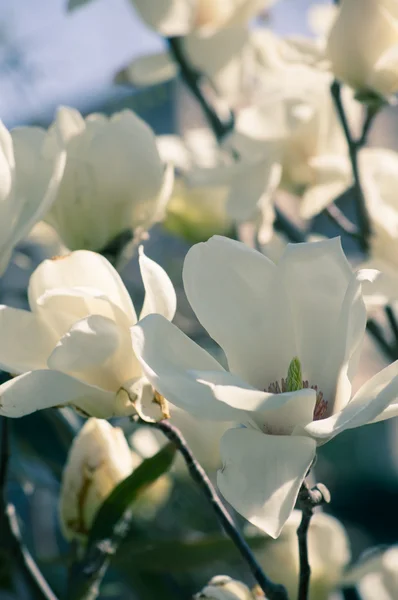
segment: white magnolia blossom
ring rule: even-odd
[[[273,206],[271,200],[280,180],[280,165],[270,163],[265,169],[262,165],[248,163],[244,160],[234,160],[229,153],[220,150],[214,137],[209,130],[200,128],[187,132],[184,139],[173,136],[162,136],[158,140],[161,155],[165,157],[175,166],[178,174],[172,198],[168,206],[168,220],[165,225],[172,227],[174,218],[174,230],[178,230],[178,226],[188,228],[191,240],[200,241],[214,234],[227,233],[233,224],[254,223],[259,231],[259,236],[266,241],[271,236],[274,217]]]
[[[60,150],[54,157],[47,146],[44,133],[40,128],[32,127],[24,127],[16,128],[10,133],[0,120],[0,167],[1,175],[0,198],[0,276],[4,273],[11,257],[12,252],[17,243],[28,234],[33,227],[43,216],[49,208],[54,200],[61,180],[65,163],[65,154]]]
[[[30,312],[0,305],[0,368],[19,375],[0,386],[0,414],[11,417],[19,417],[47,407],[72,405],[88,416],[103,418],[125,415],[160,407],[153,405],[154,394],[151,386],[145,377],[132,347],[130,328],[136,324],[137,316],[131,299],[119,275],[109,262],[99,254],[82,250],[41,263],[31,276],[28,289]],[[176,306],[175,290],[165,271],[141,252],[139,262],[146,294],[140,318],[157,311],[167,319],[173,319]]]
[[[246,108],[238,114],[234,131],[226,142],[241,156],[245,158],[248,164],[262,164],[265,171],[271,163],[279,162],[282,168],[282,177],[281,186],[302,196],[301,209],[302,217],[309,218],[316,214],[320,206],[324,207],[345,190],[350,179],[351,170],[346,141],[330,93],[331,78],[330,74],[307,64],[285,63],[285,66],[269,70],[267,77],[268,89],[261,104]],[[354,125],[360,120],[360,106],[352,97],[349,90],[345,90],[345,104],[351,121]]]
[[[200,599],[215,600],[255,600],[255,596],[247,586],[241,582],[233,579],[230,576],[220,575],[212,578],[209,582],[194,598],[198,600]]]
[[[242,22],[247,22],[257,14],[273,4],[277,0],[143,0],[130,0],[145,23],[165,37],[184,36],[193,31],[207,32],[224,28],[229,28]]]
[[[65,171],[53,206],[45,218],[57,231],[65,244],[70,250],[83,249],[99,251],[106,247],[117,235],[125,231],[146,230],[155,222],[163,218],[165,207],[172,189],[172,170],[165,168],[157,149],[155,136],[150,127],[130,110],[125,110],[110,117],[100,114],[93,114],[84,119],[76,109],[61,107],[48,133],[48,139],[52,141],[54,147],[66,148],[67,157]]]
[[[398,546],[394,546],[383,552],[371,553],[368,557],[364,557],[360,562],[352,567],[347,573],[342,582],[344,586],[349,586],[358,585],[362,600],[395,600],[398,596]]]
[[[333,71],[336,77],[351,86],[361,95],[375,94],[383,97],[392,95],[398,91],[398,3],[394,0],[343,0],[336,20],[330,32],[327,47],[327,55],[331,62]]]
[[[350,561],[351,555],[349,539],[343,526],[336,518],[321,512],[315,512],[311,520],[307,538],[308,542],[308,555],[311,571],[309,600],[329,600],[331,592],[339,586],[344,570]],[[295,510],[288,519],[278,539],[274,541],[267,540],[262,549],[256,550],[255,554],[267,574],[273,581],[277,581],[286,587],[290,598],[295,598],[297,593],[300,569],[297,539],[297,529],[300,523],[302,515],[301,511]],[[246,530],[251,531],[250,525]]]
[[[161,316],[150,315],[133,328],[133,344],[144,371],[155,388],[172,403],[202,418],[241,423],[239,427],[228,430],[221,440],[223,467],[218,474],[218,486],[225,498],[247,519],[273,537],[277,537],[292,511],[301,485],[315,457],[317,447],[343,431],[398,414],[398,362],[392,364],[370,380],[351,399],[351,384],[357,365],[366,326],[366,311],[361,292],[361,280],[368,276],[375,276],[374,272],[353,273],[337,239],[323,242],[289,245],[277,264],[242,244],[222,237],[213,237],[208,242],[195,245],[187,254],[183,272],[184,286],[189,301],[200,322],[225,353],[228,363],[228,370]],[[287,388],[292,369],[296,369],[297,385]],[[159,344],[162,339],[168,339],[167,345]]]
[[[122,430],[111,425],[105,420],[90,418],[84,425],[72,443],[62,477],[59,503],[60,521],[64,535],[68,539],[87,537],[95,516],[104,500],[122,480],[132,473],[134,465],[133,455]]]

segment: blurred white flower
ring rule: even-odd
[[[45,134],[40,128],[32,127],[23,127],[14,129],[10,134],[0,120],[0,169],[1,175],[0,198],[0,275],[4,273],[11,257],[12,252],[17,243],[28,234],[33,227],[44,215],[55,199],[65,165],[65,154],[59,150],[55,157],[48,152],[45,140]]]
[[[215,600],[254,600],[255,596],[247,586],[241,582],[233,579],[230,576],[220,575],[212,578],[209,582],[194,598],[198,600],[200,599]]]
[[[262,162],[264,170],[271,162],[279,161],[282,168],[282,177],[281,186],[301,196],[301,215],[308,219],[318,212],[345,190],[350,182],[351,170],[346,141],[343,134],[330,93],[331,78],[329,73],[305,64],[295,63],[286,63],[281,67],[269,69],[265,77],[268,89],[261,104],[251,106],[238,113],[234,132],[230,136],[226,143],[248,162]],[[344,90],[345,105],[352,124],[356,125],[360,116],[360,105],[352,97],[349,90]]]
[[[84,249],[99,251],[106,247],[118,234],[127,231],[146,230],[154,223],[163,218],[166,204],[172,189],[172,170],[164,167],[157,149],[155,136],[150,127],[130,110],[125,110],[110,117],[98,114],[93,114],[84,119],[76,109],[61,107],[48,133],[48,143],[67,149],[67,159],[65,171],[54,203],[45,220],[56,229],[66,246],[71,250]]]
[[[33,273],[29,281],[28,295],[31,312],[0,305],[0,364],[2,368],[18,376],[0,386],[0,414],[12,417],[19,417],[37,410],[61,405],[72,405],[88,416],[103,418],[132,414],[136,411],[155,410],[159,414],[159,406],[153,404],[154,392],[143,373],[132,347],[130,328],[138,321],[131,299],[118,273],[103,256],[87,251],[77,251],[66,256],[44,261]],[[176,301],[173,285],[164,270],[141,252],[139,262],[146,294],[140,318],[156,310],[170,320],[174,316]]]
[[[214,237],[207,242],[195,245],[188,253],[183,270],[184,287],[189,301],[202,325],[225,352],[229,370],[225,370],[217,361],[161,316],[151,315],[132,329],[134,349],[148,378],[156,389],[172,403],[201,418],[241,423],[245,426],[228,430],[221,440],[222,469],[218,475],[218,484],[222,493],[238,512],[273,537],[277,537],[292,511],[301,485],[315,457],[317,445],[327,442],[342,431],[398,414],[398,362],[392,364],[370,380],[351,398],[351,382],[356,369],[366,326],[366,312],[361,292],[361,280],[366,276],[375,276],[375,272],[353,273],[337,239],[322,242],[288,245],[277,266],[259,252],[226,238]],[[167,347],[158,343],[158,339],[168,339]]]
[[[72,443],[63,473],[59,501],[60,521],[64,535],[68,539],[85,537],[89,532],[95,516],[102,503],[115,487],[133,471],[133,455],[122,430],[111,425],[105,420],[91,418],[84,425]]]
[[[227,233],[233,224],[254,223],[259,231],[260,238],[267,240],[271,234],[274,214],[271,199],[280,179],[280,166],[272,163],[265,169],[262,163],[247,164],[244,160],[234,160],[229,153],[219,149],[216,140],[209,130],[201,129],[188,131],[184,140],[175,136],[165,136],[159,140],[161,154],[169,159],[174,165],[178,174],[173,196],[168,206],[166,226],[174,226],[175,230],[187,228],[191,241],[201,241],[215,234]]]
[[[309,600],[328,600],[332,591],[339,586],[344,570],[351,558],[350,543],[346,532],[342,524],[333,517],[321,512],[315,512],[311,520],[308,535],[308,553],[311,570],[310,589]],[[262,549],[256,550],[255,554],[269,577],[285,586],[290,598],[295,598],[297,593],[299,577],[299,558],[297,538],[297,531],[302,515],[301,511],[294,510],[282,530],[280,537],[276,540],[266,540]],[[251,531],[250,525],[246,530]]]
[[[336,78],[346,83],[356,90],[360,96],[374,95],[383,97],[387,97],[398,92],[398,3],[394,0],[343,0],[336,20],[330,32],[327,47],[327,54]]]
[[[87,536],[97,513],[103,502],[118,484],[133,472],[142,462],[143,458],[148,458],[159,450],[159,445],[155,442],[154,451],[148,455],[136,449],[132,452],[121,428],[114,427],[102,419],[90,418],[84,425],[72,443],[63,473],[59,501],[60,521],[64,535],[68,540],[76,538],[82,540]],[[167,500],[171,487],[171,479],[166,475],[161,477],[144,491],[134,503],[134,516],[139,519],[153,517],[160,506]],[[148,436],[153,432],[145,431],[141,434]],[[137,434],[142,432],[138,429]]]
[[[193,31],[210,31],[232,26],[238,23],[248,21],[257,14],[273,4],[277,0],[151,0],[130,0],[145,23],[165,37],[184,36]]]
[[[362,600],[395,600],[398,596],[398,546],[394,546],[382,552],[372,553],[365,557],[361,560],[349,570],[343,580],[343,586],[349,586],[358,585]]]

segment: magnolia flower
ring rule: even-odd
[[[229,137],[227,144],[249,164],[262,163],[265,170],[271,162],[279,162],[282,168],[282,177],[281,186],[302,196],[301,215],[306,219],[316,214],[320,206],[324,207],[345,190],[350,182],[351,170],[346,143],[330,93],[331,78],[329,74],[311,66],[303,64],[285,63],[285,66],[269,70],[266,78],[268,91],[262,103],[242,110],[237,116],[235,130]],[[360,106],[349,94],[345,94],[346,106],[352,122],[356,123],[359,119]]]
[[[330,33],[327,46],[327,55],[331,62],[333,71],[337,79],[343,81],[355,89],[360,96],[390,96],[398,91],[398,3],[393,0],[345,0],[341,4],[340,11]]]
[[[280,167],[271,163],[266,169],[260,163],[248,164],[243,160],[232,160],[230,154],[220,150],[213,135],[207,129],[195,129],[188,132],[183,139],[173,136],[161,136],[158,141],[161,155],[165,157],[175,166],[178,174],[174,191],[167,210],[166,227],[177,232],[181,232],[192,241],[207,239],[214,234],[226,233],[232,228],[233,224],[254,223],[259,231],[259,236],[266,241],[271,236],[274,213],[271,201],[274,192],[280,180]]]
[[[31,312],[4,306],[0,306],[0,362],[1,368],[18,376],[0,386],[0,414],[11,417],[19,417],[47,407],[73,405],[86,415],[102,418],[132,414],[152,405],[154,397],[152,388],[144,376],[132,346],[130,329],[138,320],[129,295],[118,273],[103,256],[87,251],[76,251],[67,256],[44,261],[33,273],[29,281],[28,295]],[[173,319],[176,305],[175,291],[164,270],[141,251],[139,262],[146,294],[140,318],[157,310],[168,319]]]
[[[342,581],[342,586],[349,586],[358,585],[363,600],[372,600],[376,598],[379,600],[395,600],[398,595],[398,546],[393,546],[383,552],[379,552],[369,553],[369,555],[361,560],[348,571]]]
[[[17,243],[29,233],[32,228],[43,216],[54,201],[63,172],[65,160],[65,154],[57,151],[54,161],[46,145],[44,133],[39,128],[33,127],[29,128],[23,127],[14,129],[10,134],[0,120],[0,159],[1,177],[0,200],[0,276],[4,273],[11,257],[12,252]]]
[[[127,110],[114,114],[111,118],[98,114],[92,114],[85,119],[74,109],[63,107],[58,110],[56,118],[49,131],[48,136],[55,146],[66,147],[67,159],[65,170],[55,202],[45,218],[57,231],[67,247],[73,249],[103,250],[117,235],[125,231],[146,230],[155,222],[163,218],[165,206],[172,189],[172,171],[164,168],[157,149],[155,136],[149,126],[131,111]]]
[[[241,22],[246,22],[255,15],[274,3],[277,0],[162,0],[131,0],[134,6],[145,23],[165,37],[184,36],[193,31],[210,31],[233,26]]]
[[[239,427],[227,431],[221,440],[222,469],[218,474],[218,486],[225,498],[252,523],[276,538],[292,511],[301,485],[314,460],[317,447],[342,432],[398,413],[398,362],[392,364],[370,380],[351,398],[351,384],[356,368],[366,325],[366,312],[361,292],[361,280],[375,274],[366,272],[353,273],[342,251],[339,240],[289,245],[277,264],[242,244],[222,237],[213,237],[208,242],[195,245],[187,254],[183,271],[184,287],[189,301],[200,322],[225,353],[228,364],[227,371],[212,357],[161,316],[150,315],[133,328],[133,343],[136,354],[148,379],[159,392],[172,403],[201,418],[241,423]],[[167,346],[158,343],[158,339],[167,339]]]
[[[255,596],[246,585],[228,576],[220,575],[212,578],[207,585],[203,588],[201,592],[195,595],[195,599],[220,600],[254,600]]]
[[[310,589],[309,600],[328,600],[332,591],[339,585],[345,568],[349,562],[351,557],[349,539],[343,526],[338,520],[322,512],[315,512],[311,520],[308,535],[308,553],[311,570]],[[297,539],[297,531],[302,515],[301,511],[294,510],[282,530],[280,537],[274,541],[266,540],[263,548],[256,551],[256,556],[267,574],[272,580],[277,581],[286,587],[290,598],[295,598],[297,593],[299,576],[299,557]]]
[[[74,440],[69,452],[67,463],[63,472],[59,504],[61,526],[65,537],[70,540],[76,538],[83,541],[89,532],[95,517],[103,502],[118,484],[133,472],[142,462],[142,457],[130,448],[121,428],[114,427],[104,420],[90,418],[84,425]],[[139,518],[148,514],[153,515],[169,494],[170,488],[170,480],[167,476],[163,476],[141,493],[134,504],[134,515]],[[156,444],[155,453],[160,447]]]
[[[133,472],[133,456],[122,430],[111,425],[105,420],[90,418],[84,425],[74,440],[69,452],[67,462],[63,471],[59,502],[60,520],[63,532],[67,539],[80,538],[87,536],[98,510],[105,499],[121,481]]]

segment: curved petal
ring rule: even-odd
[[[342,431],[364,425],[377,420],[389,406],[397,401],[398,397],[398,360],[381,371],[372,378],[363,386],[360,389],[354,397],[343,410],[323,420],[315,421],[304,428],[304,431],[316,439],[327,441]]]
[[[72,371],[79,372],[102,364],[114,354],[118,347],[120,340],[119,329],[114,321],[98,315],[93,315],[76,322],[66,334],[61,338],[48,359],[48,368],[65,372]]]
[[[140,317],[142,319],[149,314],[154,313],[160,314],[170,321],[173,319],[176,308],[176,295],[173,284],[167,274],[162,267],[152,260],[145,256],[142,245],[139,250],[139,261],[141,273],[145,289],[145,298]]]
[[[211,373],[196,373],[201,378],[199,382],[210,387],[216,399],[237,409],[247,411],[251,422],[263,432],[268,434],[289,435],[297,425],[304,426],[312,422],[316,400],[316,394],[315,390],[308,388],[293,392],[277,393],[269,393],[256,390],[232,374],[223,372]]]
[[[57,340],[55,335],[46,322],[39,317],[30,312],[5,306],[0,306],[0,364],[2,368],[13,373],[21,373],[36,369],[45,369],[47,359],[54,347]]]
[[[230,239],[215,236],[205,243],[198,244],[191,248],[185,260],[183,272],[184,287],[189,301],[200,322],[213,338],[224,350],[228,359],[229,369],[257,389],[267,389],[270,384],[286,376],[291,359],[296,355],[290,311],[284,289],[280,285],[275,265],[260,253]]]
[[[199,417],[204,418],[229,421],[234,420],[238,411],[215,398],[210,386],[202,381],[212,373],[223,375],[227,378],[230,374],[224,371],[220,364],[205,351],[192,341],[176,327],[160,315],[153,314],[140,321],[132,330],[133,347],[146,376],[155,389],[169,401],[179,407]]]
[[[0,386],[0,414],[9,417],[20,417],[42,409],[69,404],[78,407],[88,414],[100,418],[109,418],[115,415],[115,394],[87,384],[58,371],[44,370],[38,370],[23,374],[7,382]]]
[[[250,522],[274,538],[278,537],[283,526],[293,510],[299,490],[316,453],[316,445],[313,440],[303,437],[281,436],[270,436],[248,428],[229,429],[221,439],[221,452],[224,467],[218,472],[217,482],[220,491],[232,506]]]
[[[361,294],[361,288],[343,252],[339,237],[331,240],[302,244],[288,245],[278,266],[289,294],[291,312],[293,316],[297,355],[301,362],[304,380],[308,380],[311,385],[317,385],[329,403],[328,410],[332,411],[336,385],[341,370],[348,362],[364,335],[366,323],[366,313]],[[349,393],[341,400],[347,402],[349,398]]]
[[[117,74],[115,78],[115,83],[129,83],[139,87],[145,87],[160,84],[175,78],[178,74],[178,67],[166,51],[161,53],[153,54],[139,57],[135,59],[124,69]]]
[[[102,294],[122,310],[127,316],[132,326],[137,320],[133,304],[121,278],[110,262],[100,255],[90,251],[80,250],[63,257],[43,261],[33,273],[29,281],[28,295],[30,306],[34,311],[38,299],[47,292],[59,288],[94,288],[97,294],[99,289]]]

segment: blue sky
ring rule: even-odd
[[[9,126],[28,122],[45,114],[52,114],[58,104],[69,104],[82,108],[100,96],[112,93],[112,79],[115,72],[133,57],[160,49],[163,44],[156,34],[148,30],[136,16],[129,0],[94,0],[86,6],[71,13],[66,12],[67,0],[14,0],[0,3],[0,118]],[[305,19],[306,8],[311,4],[311,0],[281,0],[273,9],[272,26],[281,33],[304,32],[306,28]]]

